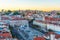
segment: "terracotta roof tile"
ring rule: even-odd
[[[43,37],[38,37],[34,38],[34,40],[45,40],[45,38]]]
[[[55,38],[59,39],[57,38],[60,38],[60,34],[56,34],[55,37]]]

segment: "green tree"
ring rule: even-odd
[[[60,15],[60,13],[57,13],[57,15]]]
[[[21,14],[17,11],[14,11],[13,15],[19,15]]]
[[[9,10],[6,12],[4,13],[7,15],[8,15],[13,11]]]

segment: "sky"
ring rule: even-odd
[[[28,9],[33,10],[42,10],[46,11],[53,10],[60,10],[60,0],[0,0],[0,9],[2,9],[9,10],[7,9],[14,10],[18,10],[19,9],[24,10]]]

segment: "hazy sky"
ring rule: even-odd
[[[10,10],[17,9],[29,9],[36,10],[34,9],[41,10],[59,10],[60,8],[60,0],[0,0],[0,9],[12,9]]]

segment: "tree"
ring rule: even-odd
[[[13,11],[9,10],[6,12],[4,13],[7,15],[8,15]]]
[[[19,15],[21,14],[17,11],[14,11],[13,15]]]
[[[57,13],[57,15],[60,15],[60,13]]]
[[[54,31],[50,29],[47,31],[52,32]]]

